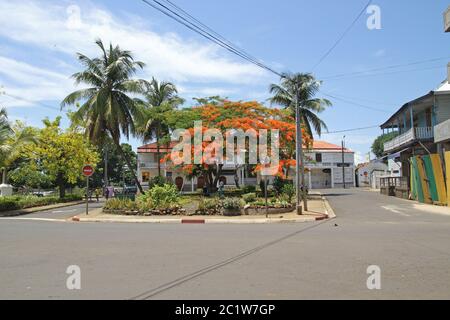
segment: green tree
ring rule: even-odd
[[[26,189],[33,189],[31,188],[39,189],[43,188],[46,189],[52,187],[52,181],[50,177],[39,169],[37,164],[31,161],[27,161],[21,163],[17,168],[9,172],[8,177],[12,184],[14,186],[18,188],[23,187]]]
[[[39,143],[35,145],[26,146],[27,157],[33,161],[40,164],[45,174],[49,176],[51,180],[55,182],[59,189],[59,196],[64,199],[66,187],[70,184],[76,184],[82,176],[81,172],[82,168],[85,164],[91,164],[95,166],[99,161],[99,157],[94,146],[89,143],[82,134],[69,130],[64,132],[60,127],[60,116],[54,122],[47,119],[43,121],[45,126],[39,133]]]
[[[0,109],[0,163],[2,170],[2,183],[7,184],[7,170],[13,163],[17,159],[22,155],[21,152],[23,147],[30,144],[36,143],[35,132],[28,127],[24,126],[21,122],[17,122],[13,125],[9,124],[7,113],[5,109]]]
[[[391,132],[380,136],[376,138],[372,145],[371,150],[372,148],[372,153],[378,158],[382,157],[384,154],[384,143],[385,143],[395,138],[398,134],[397,132]]]
[[[100,145],[104,142],[106,137],[110,137],[131,171],[141,194],[143,190],[130,160],[122,149],[120,141],[123,134],[128,140],[130,135],[135,133],[135,122],[141,115],[136,99],[132,98],[128,95],[142,93],[148,83],[144,80],[132,79],[138,69],[144,68],[144,63],[135,61],[131,52],[123,50],[118,46],[110,45],[107,50],[100,39],[95,42],[101,50],[101,56],[92,59],[80,53],[77,54],[79,61],[86,69],[73,75],[76,84],[84,83],[90,87],[72,93],[64,99],[61,105],[63,107],[80,103],[81,105],[75,113],[73,118],[82,119],[86,127],[86,134],[91,142]]]
[[[162,144],[167,144],[170,140],[169,136],[170,130],[168,120],[168,113],[176,109],[176,108],[185,101],[177,95],[178,91],[175,85],[169,82],[158,82],[154,77],[151,82],[147,87],[144,95],[146,100],[142,105],[142,116],[137,122],[136,130],[138,134],[142,139],[144,143],[156,140],[157,152],[158,176],[161,176],[161,155],[160,148]]]
[[[328,130],[327,125],[316,114],[323,112],[326,108],[331,106],[332,104],[329,100],[315,97],[318,92],[322,82],[316,80],[313,75],[301,73],[292,74],[284,73],[280,85],[276,84],[272,84],[270,87],[270,93],[274,96],[268,100],[273,104],[279,105],[284,107],[290,111],[292,116],[295,116],[296,91],[298,94],[298,102],[301,121],[304,125],[307,133],[313,138],[312,128],[314,128],[318,135],[321,136],[323,129]]]

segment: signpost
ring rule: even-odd
[[[83,175],[86,177],[86,215],[90,214],[89,213],[89,178],[93,175],[95,171],[92,165],[85,165],[82,170]]]

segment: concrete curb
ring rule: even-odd
[[[63,208],[78,205],[85,203],[85,201],[78,201],[74,202],[70,202],[52,205],[39,207],[25,209],[12,211],[8,212],[0,212],[0,218],[5,217],[14,217],[26,215],[39,212],[55,209]]]
[[[142,223],[165,224],[260,224],[283,223],[302,223],[320,221],[327,219],[327,216],[307,217],[303,217],[295,219],[259,219],[242,219],[244,218],[236,219],[219,219],[215,218],[205,219],[191,219],[187,218],[171,219],[150,219],[134,218],[126,219],[104,218],[97,218],[79,217],[77,216],[72,218],[72,222],[98,222],[121,223]]]
[[[328,220],[329,219],[335,219],[337,217],[333,209],[329,203],[328,199],[322,194],[321,193],[321,197],[324,203],[325,208]]]

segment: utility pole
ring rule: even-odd
[[[104,154],[104,185],[105,191],[107,187],[108,189],[109,184],[108,177],[108,147],[105,147]]]
[[[345,137],[347,136],[344,136],[342,142],[342,168],[343,182],[343,186],[344,190],[346,188],[345,173],[345,155],[344,151],[345,145]]]
[[[299,101],[299,91],[298,84],[299,83],[295,82],[295,98],[296,126],[296,179],[297,201],[297,214],[301,215],[303,210],[302,209],[301,203],[303,200],[303,207],[306,212],[308,209],[307,200],[305,192],[305,188],[304,184],[305,178],[304,165],[303,146],[303,142],[301,126],[301,121]]]

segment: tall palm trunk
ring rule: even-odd
[[[144,194],[144,191],[142,187],[134,169],[131,163],[131,161],[126,155],[121,146],[119,141],[117,139],[113,139],[116,146],[123,159],[124,159],[128,166],[130,170],[138,188],[141,194]]]
[[[157,149],[157,159],[158,173],[158,177],[161,177],[161,170],[160,153],[160,131],[159,126],[156,131]]]

